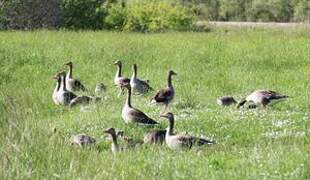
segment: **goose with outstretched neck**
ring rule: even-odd
[[[252,107],[256,107],[260,105],[261,105],[264,107],[266,107],[268,105],[273,104],[280,101],[287,99],[289,96],[280,94],[280,93],[270,90],[257,90],[253,92],[246,97],[241,99],[237,105],[237,108],[239,108],[245,104],[247,102],[254,103],[254,106],[250,106]]]
[[[175,134],[174,131],[174,125],[175,123],[174,116],[171,112],[167,112],[160,115],[160,116],[169,120],[169,125],[166,131],[165,141],[167,145],[170,149],[176,150],[180,150],[191,149],[193,145],[200,145],[215,144],[215,142],[202,138],[195,137],[188,134]]]
[[[131,101],[131,90],[130,86],[125,88],[127,89],[127,96],[126,101],[122,110],[122,117],[125,122],[126,123],[130,123],[147,124],[151,125],[154,124],[159,124],[156,121],[148,117],[146,114],[139,110],[133,107],[132,108]]]
[[[130,80],[130,85],[133,93],[135,93],[139,95],[145,94],[146,93],[150,90],[154,90],[153,89],[148,83],[148,81],[141,80],[137,78],[137,65],[135,64],[132,65],[132,69],[133,73],[132,76]]]
[[[56,86],[53,92],[52,97],[53,101],[56,105],[60,105],[59,101],[58,100],[57,95],[61,85],[61,77],[57,75],[56,75],[52,77],[54,78],[52,79],[55,79],[57,81]]]
[[[172,81],[172,76],[176,75],[178,74],[173,71],[174,70],[170,70],[168,73],[167,82],[167,87],[164,89],[159,90],[156,94],[151,100],[152,103],[163,104],[167,107],[172,100],[173,100],[175,93],[174,86],[173,88]]]
[[[121,61],[118,60],[113,64],[116,65],[117,69],[114,80],[114,84],[118,87],[120,88],[120,92],[119,96],[122,92],[123,94],[124,89],[126,86],[130,86],[130,79],[125,77],[122,77],[122,65]]]
[[[116,152],[120,151],[120,148],[117,141],[117,136],[116,132],[114,128],[108,128],[106,129],[102,132],[109,134],[111,137],[112,141],[111,145],[111,149],[113,153],[118,153]]]
[[[59,103],[59,104],[64,105],[69,105],[71,101],[72,100],[77,97],[73,92],[67,90],[66,85],[66,79],[65,81],[66,74],[65,72],[61,72],[57,74],[57,77],[60,77],[61,81],[61,84],[59,90],[57,92],[57,99]]]
[[[80,80],[76,79],[75,80],[72,76],[73,66],[73,64],[70,60],[70,62],[63,64],[69,67],[69,70],[66,76],[67,89],[72,92],[75,91],[85,91],[86,89],[84,85],[82,84]]]

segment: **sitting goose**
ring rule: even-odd
[[[117,66],[117,71],[115,75],[114,82],[116,86],[120,88],[120,95],[123,91],[124,87],[129,86],[130,86],[130,79],[125,77],[122,77],[121,73],[122,69],[122,65],[121,61],[117,60],[119,61],[117,61],[113,64]]]
[[[170,70],[168,74],[167,82],[168,82],[167,88],[157,91],[156,95],[152,98],[151,102],[154,103],[163,104],[167,107],[172,100],[175,94],[174,87],[173,89],[172,82],[172,77],[173,75],[177,75],[174,71]]]
[[[106,129],[102,132],[109,134],[111,136],[112,140],[111,149],[113,153],[116,153],[120,151],[121,150],[118,144],[117,140],[117,136],[116,132],[114,128],[108,128]]]
[[[144,143],[155,144],[163,144],[161,143],[165,142],[166,130],[154,130],[150,132],[149,132],[144,135]]]
[[[284,100],[290,96],[283,95],[277,92],[269,90],[256,90],[246,97],[241,99],[239,103],[237,104],[237,108],[239,108],[245,104],[246,102],[250,102],[254,103],[254,107],[261,104],[264,107],[266,107],[266,105],[283,100]]]
[[[128,92],[125,104],[122,110],[122,117],[126,124],[127,123],[131,123],[148,124],[157,124],[159,123],[150,118],[145,114],[141,111],[133,107],[132,108],[131,101],[131,88],[127,86],[126,89],[127,87]]]
[[[96,141],[97,140],[92,137],[85,134],[77,134],[79,135],[74,135],[71,139],[72,145],[77,145],[81,147],[88,145],[94,144]]]
[[[66,86],[66,82],[65,78],[66,74],[65,72],[61,72],[57,74],[58,79],[60,76],[61,81],[61,85],[57,93],[57,99],[59,103],[59,104],[64,105],[69,105],[71,101],[72,100],[77,97],[75,94],[70,91],[67,90]]]
[[[57,83],[52,95],[52,98],[54,102],[56,105],[60,105],[60,104],[57,98],[57,94],[60,88],[61,82],[61,77],[57,75],[52,78],[58,81],[57,82]]]
[[[71,107],[82,104],[89,104],[91,102],[97,102],[103,99],[99,97],[86,96],[84,95],[82,96],[78,96],[70,101],[69,106],[70,107]]]
[[[66,76],[67,89],[72,92],[74,91],[78,91],[80,90],[85,91],[86,89],[82,83],[78,79],[74,79],[72,76],[73,64],[72,62],[67,62],[69,63],[65,63],[64,65],[69,66],[69,70]]]
[[[175,134],[173,133],[174,127],[174,116],[172,113],[168,112],[168,113],[161,114],[160,116],[168,119],[169,121],[169,125],[166,132],[165,141],[167,145],[170,149],[176,150],[189,149],[194,145],[200,145],[215,144],[215,142],[213,141],[207,140],[202,138],[194,137],[190,135],[186,134]]]
[[[132,76],[130,80],[130,85],[133,93],[141,94],[145,94],[146,93],[150,90],[154,90],[153,89],[148,83],[148,81],[144,81],[137,78],[137,66],[138,65],[134,64],[132,66],[133,73]]]
[[[131,137],[126,136],[124,132],[124,131],[119,130],[117,131],[116,132],[117,137],[120,137],[126,144],[126,148],[137,147],[135,146],[139,145],[143,144],[143,141],[139,139],[135,139]]]

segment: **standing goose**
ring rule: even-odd
[[[148,124],[157,124],[159,123],[150,118],[145,114],[141,111],[133,107],[132,108],[131,101],[131,90],[130,85],[129,87],[125,87],[127,88],[128,92],[125,104],[122,110],[122,117],[126,124],[127,123],[131,123]]]
[[[174,134],[174,116],[172,113],[168,112],[168,113],[161,114],[160,116],[168,119],[169,121],[169,125],[166,132],[165,141],[167,145],[170,149],[176,150],[191,149],[193,145],[200,145],[215,144],[215,142],[213,141],[207,140],[202,138],[194,137],[190,135],[186,134]]]
[[[116,132],[114,128],[108,128],[103,131],[103,132],[108,134],[110,135],[112,140],[111,149],[113,153],[116,153],[120,151],[121,150],[118,144],[117,140],[117,136]]]
[[[69,67],[69,70],[66,76],[67,89],[72,92],[74,91],[78,91],[80,90],[85,91],[86,89],[82,83],[78,79],[74,79],[72,76],[73,64],[72,62],[68,62],[68,63],[63,64]]]
[[[257,90],[253,92],[246,97],[241,99],[241,101],[237,104],[237,108],[239,108],[245,104],[247,102],[255,103],[253,104],[256,106],[261,104],[264,107],[266,107],[266,105],[281,101],[282,100],[284,100],[290,96],[283,95],[277,92],[269,90]]]
[[[148,83],[148,81],[144,81],[137,78],[137,65],[135,64],[132,65],[132,69],[133,73],[132,76],[130,80],[130,85],[133,93],[141,94],[145,94],[146,93],[150,90],[154,90],[153,89]]]
[[[57,93],[57,99],[59,103],[59,104],[64,105],[69,105],[71,101],[72,100],[77,97],[75,94],[70,91],[67,90],[66,85],[66,79],[65,81],[66,73],[64,72],[59,72],[57,76],[61,78],[61,85]]]
[[[130,79],[125,77],[122,77],[121,70],[122,72],[122,65],[121,61],[117,60],[119,61],[117,61],[113,64],[117,66],[117,71],[115,75],[114,82],[116,86],[120,88],[120,95],[123,91],[124,87],[129,86],[130,86]]]
[[[61,82],[61,77],[57,75],[52,78],[58,81],[57,82],[57,83],[52,95],[52,98],[54,102],[56,105],[60,105],[59,100],[58,102],[57,94],[60,88]]]
[[[172,82],[172,76],[174,75],[178,75],[172,70],[170,70],[168,74],[167,81],[167,88],[157,91],[156,95],[152,98],[151,102],[154,103],[163,104],[167,107],[172,100],[175,94],[174,87],[173,89]]]

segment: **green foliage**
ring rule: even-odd
[[[300,22],[310,22],[310,1],[308,0],[300,0],[300,2],[298,2],[294,9],[294,20]]]
[[[108,9],[108,15],[104,18],[105,26],[109,29],[119,30],[123,30],[124,25],[127,18],[127,10],[123,5],[122,3],[114,3],[116,4],[111,4],[109,8]]]
[[[103,20],[106,14],[106,10],[103,5],[104,4],[104,0],[62,0],[62,14],[63,12],[62,19],[62,27],[63,27],[71,29],[101,29],[104,27]]]
[[[124,27],[124,30],[129,31],[152,32],[156,32],[168,30],[189,30],[191,29],[194,18],[189,9],[185,7],[178,4],[173,5],[170,3],[162,1],[163,2],[150,2],[152,3],[139,2],[130,4],[126,7],[127,9],[127,15]]]

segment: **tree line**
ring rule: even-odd
[[[144,32],[151,31],[176,30],[187,30],[195,28],[193,25],[195,21],[199,20],[216,21],[253,21],[266,22],[270,21],[275,22],[310,22],[310,0],[0,0],[0,29],[25,29],[51,28],[82,29],[107,29],[133,31],[140,31]]]

